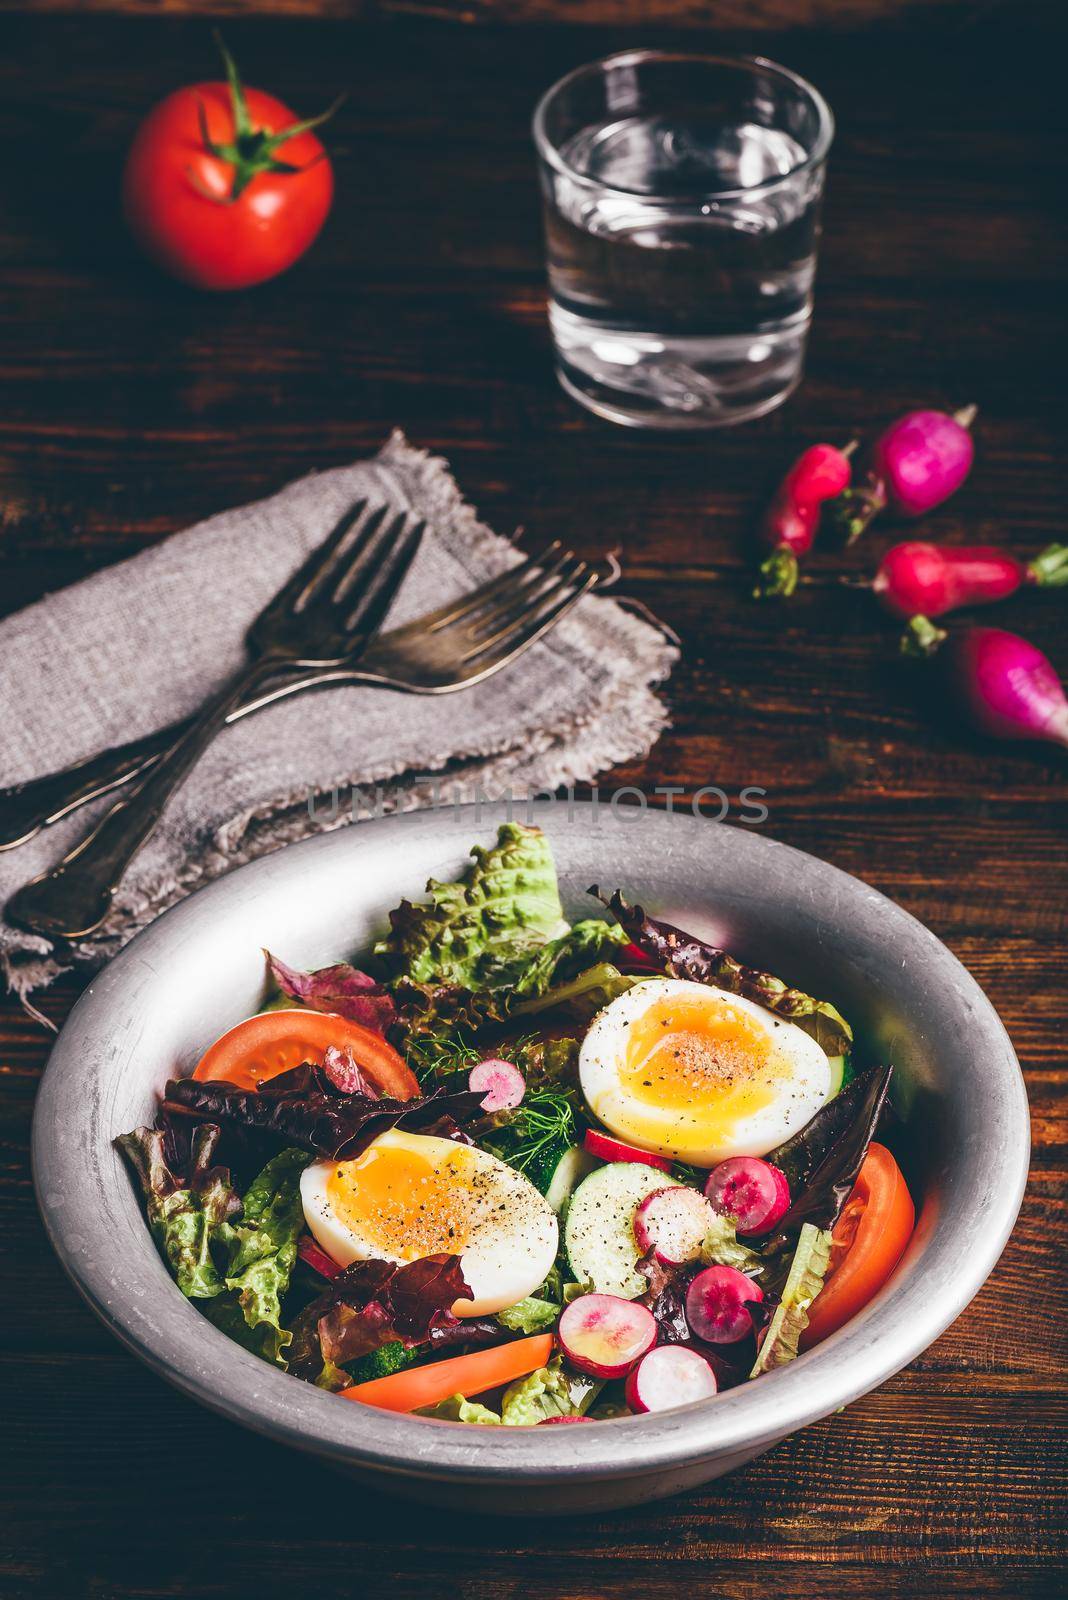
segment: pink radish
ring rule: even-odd
[[[608,1379],[623,1376],[638,1359],[656,1343],[657,1325],[651,1312],[644,1306],[614,1295],[594,1293],[578,1297],[563,1310],[558,1326],[558,1337],[564,1353],[576,1368],[593,1376]]]
[[[791,1201],[790,1189],[786,1177],[778,1168],[756,1157],[734,1157],[721,1163],[710,1173],[704,1193],[715,1211],[734,1218],[739,1235],[758,1234],[769,1231],[788,1211]]]
[[[850,482],[851,468],[849,457],[855,447],[854,440],[844,451],[828,444],[817,444],[804,451],[788,472],[766,512],[761,529],[762,542],[772,550],[761,566],[759,580],[753,595],[757,598],[787,597],[794,592],[798,579],[798,558],[807,553],[813,545],[823,503],[841,494]]]
[[[904,517],[918,517],[948,499],[967,478],[974,458],[974,444],[969,430],[977,412],[972,405],[951,415],[941,411],[925,410],[910,412],[893,423],[876,442],[872,452],[872,469],[865,484],[846,489],[834,503],[837,520],[852,543],[886,507]]]
[[[582,1423],[590,1422],[595,1420],[584,1415],[570,1414],[545,1418],[535,1425],[541,1426],[561,1424]]]
[[[586,1132],[584,1139],[584,1147],[586,1152],[607,1163],[625,1162],[642,1164],[671,1173],[671,1161],[662,1156],[639,1150],[598,1131],[591,1129]]]
[[[696,1259],[707,1234],[711,1220],[711,1208],[707,1200],[693,1189],[676,1185],[655,1191],[643,1200],[635,1212],[634,1227],[636,1241],[643,1254],[652,1249],[660,1263],[678,1265]]]
[[[754,1281],[734,1268],[716,1265],[699,1272],[691,1282],[686,1295],[686,1319],[695,1337],[714,1344],[728,1344],[738,1342],[753,1331],[753,1320],[747,1304],[762,1302],[763,1292]]]
[[[471,1071],[468,1080],[469,1089],[476,1094],[486,1090],[482,1103],[482,1110],[492,1112],[516,1109],[523,1100],[526,1085],[523,1076],[512,1063],[498,1058],[488,1058],[478,1063]]]
[[[1025,585],[1057,587],[1068,584],[1068,545],[1050,545],[1028,564],[990,546],[952,547],[943,548],[930,543],[913,541],[897,544],[884,556],[872,585],[886,611],[906,620],[919,613],[934,618],[963,606],[995,602],[1009,596]]]
[[[974,729],[997,738],[1016,740],[1045,740],[1068,746],[1068,698],[1050,661],[1038,648],[1018,635],[998,629],[975,627],[953,636],[941,654],[950,698]]]
[[[662,1345],[651,1351],[630,1371],[625,1386],[625,1399],[631,1410],[640,1413],[665,1411],[714,1396],[717,1392],[717,1381],[711,1366],[697,1351],[678,1345]]]

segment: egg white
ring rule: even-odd
[[[709,986],[668,978],[644,980],[611,1003],[596,1016],[581,1046],[579,1069],[583,1092],[593,1114],[614,1134],[635,1147],[707,1168],[738,1154],[762,1156],[803,1127],[829,1097],[832,1070],[825,1052],[808,1033],[748,999]],[[767,1047],[762,1061],[750,1044],[750,1066],[743,1046],[733,1049],[721,1096],[716,1087],[717,1058],[714,1049],[702,1055],[700,1034],[691,1035],[695,1062],[693,1099],[673,1104],[654,1104],[655,1082],[650,1095],[638,1097],[624,1076],[629,1034],[635,1023],[660,1006],[680,999],[721,1023],[738,1016],[755,1028]],[[747,1077],[768,1102],[729,1114],[729,1097]]]
[[[350,1162],[322,1160],[308,1166],[301,1176],[301,1197],[307,1225],[320,1246],[342,1267],[360,1259],[384,1259],[402,1263],[440,1252],[459,1255],[472,1298],[456,1301],[452,1309],[459,1316],[480,1316],[502,1310],[535,1291],[551,1270],[558,1250],[558,1223],[553,1209],[527,1178],[486,1151],[451,1140],[391,1130],[379,1136],[361,1156]],[[356,1226],[338,1195],[338,1183],[357,1185],[370,1169],[360,1163],[382,1151],[388,1152],[395,1181],[392,1192],[376,1200],[372,1216]]]

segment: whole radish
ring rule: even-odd
[[[1015,634],[994,628],[974,627],[952,637],[939,656],[951,702],[977,731],[1002,739],[1051,741],[1068,747],[1068,697],[1050,661],[1035,645]]]
[[[822,443],[811,446],[796,460],[783,480],[765,514],[761,527],[761,539],[771,552],[761,564],[760,576],[753,595],[758,598],[787,597],[794,592],[798,580],[799,558],[808,553],[813,544],[824,503],[840,495],[850,482],[852,469],[849,458],[856,446],[853,441],[843,449]]]
[[[832,514],[851,544],[884,509],[908,518],[919,517],[948,499],[967,478],[975,454],[970,429],[977,413],[973,405],[951,414],[934,410],[913,411],[896,420],[877,440],[872,451],[871,468],[865,483],[844,489],[835,502]]]
[[[1068,545],[1051,544],[1028,564],[992,546],[940,547],[927,542],[909,541],[897,544],[884,556],[871,586],[886,611],[905,620],[918,615],[936,617],[964,606],[991,603],[1012,595],[1024,586],[1056,587],[1068,585]]]

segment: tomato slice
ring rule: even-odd
[[[855,1185],[835,1227],[829,1267],[823,1286],[809,1311],[809,1322],[800,1342],[802,1350],[812,1347],[842,1326],[873,1297],[891,1276],[906,1248],[915,1226],[915,1208],[900,1170],[891,1152],[881,1144],[871,1143]]]
[[[254,1091],[260,1083],[304,1063],[321,1063],[327,1049],[332,1046],[349,1052],[370,1081],[384,1094],[399,1099],[410,1099],[420,1094],[419,1083],[397,1051],[377,1032],[340,1016],[295,1008],[262,1013],[231,1028],[207,1050],[192,1075],[199,1080],[224,1080]]]

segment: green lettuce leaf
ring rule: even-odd
[[[565,1372],[559,1357],[555,1357],[544,1367],[515,1382],[506,1389],[502,1400],[501,1421],[510,1426],[535,1425],[550,1417],[584,1414],[604,1386],[600,1380]]]
[[[432,1406],[417,1408],[414,1414],[420,1416],[480,1425],[500,1425],[502,1420],[497,1413],[477,1402],[468,1400],[461,1394],[456,1394]]]
[[[241,1221],[223,1224],[215,1233],[216,1258],[221,1261],[227,1299],[216,1302],[210,1314],[214,1322],[264,1358],[284,1366],[284,1352],[293,1336],[281,1323],[281,1302],[289,1286],[297,1254],[297,1240],[305,1224],[298,1181],[310,1158],[305,1150],[287,1149],[272,1159],[251,1184],[244,1197]]]
[[[505,986],[541,947],[567,932],[550,846],[541,830],[509,822],[501,826],[495,847],[473,847],[473,862],[457,882],[428,882],[429,904],[416,905],[406,901],[390,915],[391,932],[374,947],[393,975],[406,977],[415,983],[455,985],[472,990]]]
[[[700,1258],[704,1265],[719,1264],[752,1274],[763,1266],[760,1256],[737,1238],[735,1224],[729,1216],[714,1214],[701,1249]]]
[[[496,1318],[503,1326],[511,1331],[527,1334],[533,1334],[545,1331],[555,1325],[560,1313],[560,1305],[532,1296],[528,1296],[514,1305],[499,1312]]]
[[[221,1132],[217,1124],[199,1124],[192,1136],[187,1176],[172,1172],[165,1155],[166,1134],[163,1130],[143,1127],[115,1139],[140,1181],[150,1229],[183,1294],[192,1299],[211,1299],[224,1293],[225,1283],[212,1258],[211,1247],[215,1234],[240,1208],[240,1201],[231,1184],[229,1170],[211,1165]]]
[[[599,1010],[640,981],[636,976],[624,976],[612,963],[601,961],[562,983],[553,985],[540,994],[508,1003],[508,1016],[523,1017],[559,1011],[573,1020],[589,1021]]]
[[[559,985],[598,963],[609,960],[628,940],[622,928],[598,919],[588,919],[575,924],[565,933],[549,942],[526,965],[513,983],[513,994],[516,1000],[543,995],[550,987]]]
[[[807,1223],[802,1226],[780,1302],[769,1323],[749,1377],[756,1377],[795,1358],[798,1354],[799,1340],[808,1324],[808,1309],[822,1287],[830,1257],[832,1233]]]

